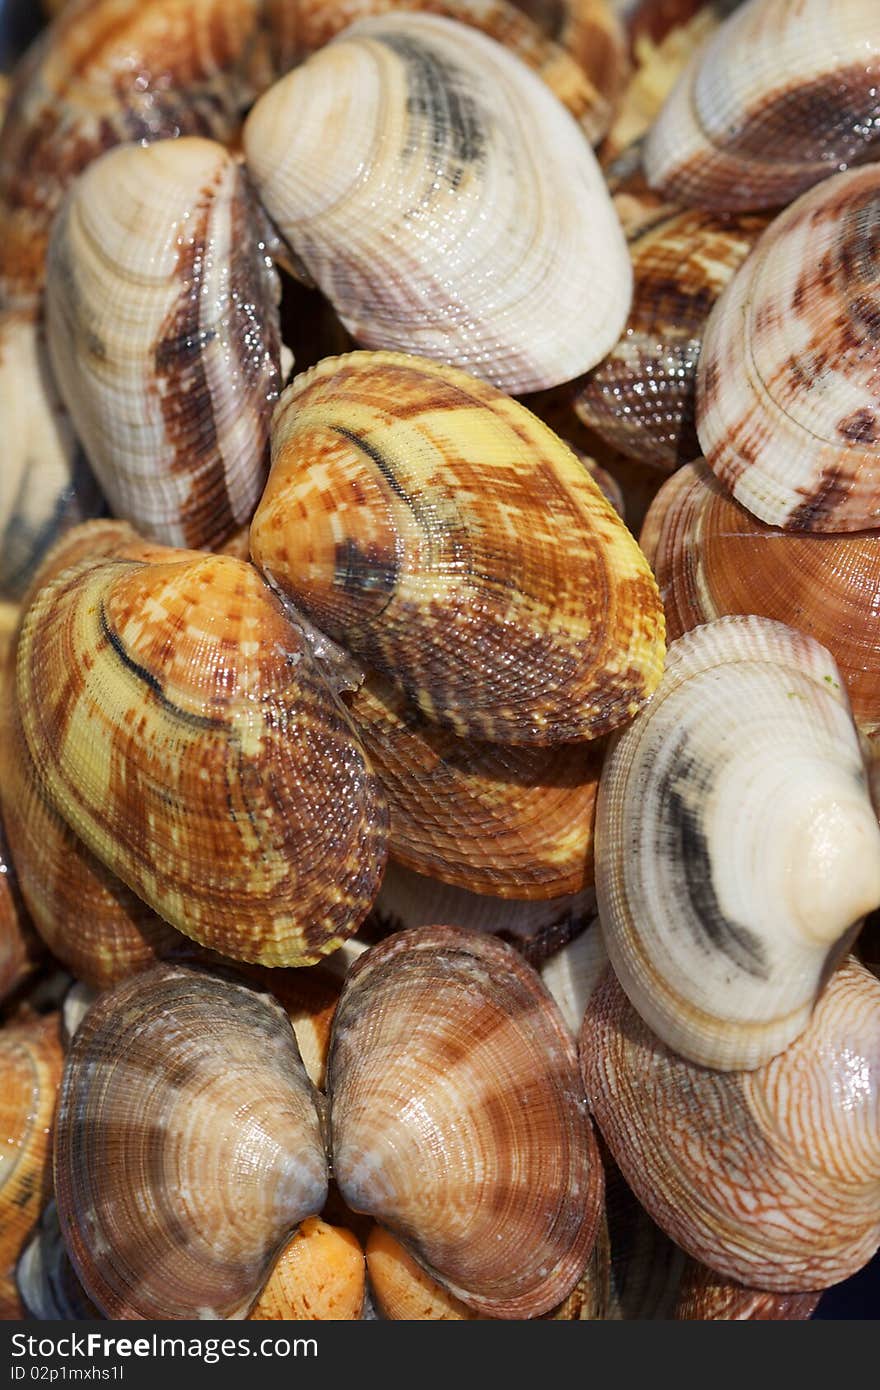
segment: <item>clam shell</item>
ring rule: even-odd
[[[597,1234],[603,1176],[577,1081],[574,1047],[562,1021],[536,975],[509,948],[489,938],[445,927],[399,934],[369,951],[352,969],[336,1013],[328,1068],[334,1171],[342,1197],[353,1210],[369,1213],[399,1238],[430,1275],[477,1312],[504,1318],[534,1317],[549,1310],[570,1292],[584,1269]]]
[[[14,1281],[15,1265],[51,1192],[51,1133],[62,1064],[62,1049],[58,1013],[5,1025],[0,1033],[0,1131],[3,1141],[0,1151],[0,1316],[13,1319],[23,1315]]]
[[[647,516],[639,541],[657,577],[663,599],[669,639],[725,614],[757,614],[787,623],[815,638],[831,652],[845,683],[856,722],[868,732],[880,728],[880,652],[877,645],[874,614],[880,583],[880,539],[876,533],[802,536],[765,525],[727,496],[702,461],[681,469],[663,485]]]
[[[106,561],[66,572],[38,593],[23,624],[18,651],[17,696],[24,734],[49,801],[94,855],[178,930],[225,955],[270,964],[311,964],[354,931],[376,893],[383,866],[386,815],[381,794],[343,710],[311,661],[307,645],[252,568],[229,557],[206,556],[170,565]]]
[[[254,562],[312,622],[395,683],[425,714],[463,736],[510,744],[549,744],[599,736],[637,712],[658,682],[663,656],[662,614],[652,575],[632,538],[576,458],[541,422],[490,386],[460,371],[396,354],[357,353],[323,362],[284,391],[273,421],[273,469],[251,529]]]
[[[766,220],[755,216],[723,219],[701,211],[677,212],[636,232],[630,243],[634,275],[633,302],[624,334],[608,356],[578,385],[573,402],[579,418],[612,448],[669,472],[699,453],[694,418],[695,381],[705,322],[714,303],[766,225]]]
[[[773,1293],[745,1288],[716,1274],[706,1266],[688,1260],[674,1315],[675,1320],[806,1320],[811,1317],[820,1300],[821,1292],[789,1293]]]
[[[399,863],[419,873],[477,893],[515,899],[550,898],[576,893],[593,882],[592,844],[595,803],[604,745],[596,742],[547,748],[513,747],[462,739],[426,719],[391,683],[373,675],[346,702],[389,803],[389,855]]]
[[[314,1216],[305,1220],[280,1254],[270,1276],[249,1316],[249,1320],[361,1320],[365,1295],[365,1256],[355,1236],[344,1228],[333,1226]]]
[[[880,222],[880,164],[831,178],[799,199],[773,222],[715,306],[706,328],[697,381],[697,430],[706,459],[726,489],[763,521],[792,530],[846,532],[880,525],[880,407],[876,378],[876,345],[880,315],[880,269],[877,252],[877,229]]]
[[[695,630],[671,645],[664,679],[644,716],[622,735],[605,762],[597,809],[597,898],[609,958],[633,1005],[664,1042],[695,1062],[727,1070],[756,1067],[781,1051],[807,1027],[818,995],[866,914],[880,902],[880,829],[870,800],[861,750],[837,667],[825,649],[808,637],[767,619],[729,616]]]
[[[366,1247],[366,1258],[372,1296],[377,1310],[382,1318],[389,1320],[490,1320],[486,1314],[477,1313],[451,1294],[439,1283],[430,1277],[400,1242],[380,1226],[373,1226]]]
[[[864,1266],[880,1242],[880,983],[852,960],[833,975],[803,1035],[782,1054],[754,1072],[724,1073],[699,1067],[667,1049],[637,1016],[610,971],[589,1004],[581,1037],[581,1057],[585,1083],[593,1114],[629,1185],[656,1222],[693,1257],[725,1276],[755,1288],[785,1293],[829,1287]]]
[[[242,1317],[253,1303],[280,1247],[302,1219],[321,1210],[327,1191],[326,1159],[312,1092],[287,1018],[277,1004],[244,985],[178,966],[161,965],[99,997],[74,1037],[66,1065],[58,1114],[55,1155],[56,1196],[63,1237],[88,1296],[111,1318]]]
[[[266,480],[270,412],[280,389],[279,282],[266,260],[256,209],[240,165],[220,144],[190,138],[116,148],[92,164],[74,185],[55,223],[49,253],[46,295],[49,344],[56,377],[78,433],[115,515],[132,521],[145,536],[170,545],[217,548],[250,519]]]
[[[0,477],[0,598],[20,599],[45,554],[60,534],[85,518],[102,513],[106,504],[82,453],[78,451],[70,418],[60,398],[49,365],[44,326],[32,313],[0,312],[0,413],[4,442],[4,459]]]
[[[871,0],[751,0],[739,8],[689,63],[648,136],[644,157],[649,183],[682,204],[721,210],[739,210],[783,206],[834,171],[880,154],[880,37]]]
[[[356,24],[264,94],[248,118],[244,133],[245,155],[259,195],[280,232],[358,343],[371,348],[407,351],[466,369],[511,393],[541,389],[573,378],[599,361],[620,336],[629,303],[631,274],[623,236],[595,158],[577,127],[539,79],[505,49],[473,30],[439,16],[396,14]]]
[[[33,971],[39,963],[42,953],[39,941],[35,935],[23,901],[5,830],[0,821],[0,1002],[13,992]]]

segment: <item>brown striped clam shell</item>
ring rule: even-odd
[[[625,527],[567,447],[521,406],[467,373],[396,354],[357,353],[325,361],[287,387],[276,410],[272,435],[273,467],[251,530],[251,551],[258,568],[319,628],[394,682],[425,714],[461,735],[508,744],[559,743],[600,736],[640,709],[658,681],[663,657],[662,614],[652,575]]]
[[[180,967],[161,965],[99,997],[75,1035],[70,1051],[59,1106],[55,1157],[56,1195],[64,1240],[88,1294],[110,1318],[243,1317],[265,1281],[277,1251],[303,1218],[321,1211],[327,1190],[326,1162],[318,1115],[290,1025],[279,1005],[243,984]]]
[[[706,460],[725,488],[761,520],[788,530],[841,532],[880,527],[880,394],[877,367],[880,326],[880,257],[877,250],[880,221],[880,163],[832,177],[800,198],[773,221],[717,303],[706,326],[697,382],[697,431]]]
[[[856,723],[867,732],[880,728],[880,650],[877,645],[874,612],[880,587],[880,537],[874,532],[808,536],[780,530],[760,522],[727,494],[701,461],[685,466],[664,484],[650,508],[639,541],[656,575],[664,602],[669,640],[725,614],[758,614],[784,622],[812,636],[830,651],[845,682]]]
[[[360,958],[350,973],[335,1017],[328,1071],[335,1176],[343,1199],[352,1209],[370,1214],[402,1241],[428,1273],[477,1312],[504,1318],[534,1317],[550,1310],[570,1292],[585,1267],[596,1236],[602,1193],[601,1167],[577,1081],[574,1044],[537,977],[510,948],[490,938],[443,926],[395,935]]]
[[[25,738],[48,799],[90,850],[170,924],[220,953],[267,964],[309,964],[338,946],[366,914],[382,875],[386,819],[384,800],[342,707],[312,660],[308,645],[251,567],[229,557],[202,556],[164,565],[108,560],[67,571],[37,594],[25,617],[18,648],[17,700]]]
[[[637,1016],[610,971],[590,1003],[581,1037],[581,1061],[592,1112],[628,1183],[656,1222],[693,1257],[723,1275],[757,1289],[783,1293],[829,1287],[864,1266],[880,1243],[880,983],[852,960],[833,975],[804,1034],[782,1054],[755,1071],[722,1073],[697,1066],[667,1049]]]
[[[23,900],[4,827],[0,821],[0,1003],[17,988],[37,967],[43,953]]]
[[[62,1065],[62,1048],[58,1013],[7,1024],[0,1031],[0,1133],[3,1139],[0,1155],[0,1319],[18,1318],[23,1315],[14,1277],[15,1267],[51,1191],[51,1132]]]
[[[699,453],[694,417],[695,382],[704,326],[712,306],[765,227],[767,220],[753,215],[726,219],[693,210],[675,213],[637,232],[630,242],[634,274],[633,302],[625,332],[610,354],[578,384],[573,401],[579,418],[612,448],[669,472]]]
[[[687,67],[650,133],[645,147],[645,166],[650,184],[683,204],[724,211],[783,206],[834,171],[877,157],[880,151],[880,40],[873,0],[749,0],[732,15]]]
[[[144,536],[169,545],[217,548],[250,519],[266,480],[270,412],[280,390],[279,283],[267,262],[256,207],[239,163],[220,145],[199,138],[118,147],[90,165],[75,183],[55,223],[49,250],[46,298],[49,343],[55,375],[77,431],[115,515],[132,521]]]
[[[724,1070],[753,1069],[776,1055],[806,1029],[829,974],[850,946],[864,916],[880,903],[880,830],[868,790],[862,751],[839,673],[829,653],[810,637],[767,618],[733,616],[697,628],[671,644],[663,679],[646,712],[621,735],[605,761],[597,806],[596,849],[598,907],[609,958],[633,1005],[664,1042],[695,1062]]]
[[[246,161],[260,197],[284,240],[328,298],[353,338],[367,348],[409,352],[459,366],[511,393],[538,390],[571,379],[595,364],[618,338],[628,309],[632,278],[623,236],[595,158],[578,128],[541,81],[507,49],[444,16],[397,14],[358,22],[263,95],[247,119],[243,135]]]
[[[593,882],[593,830],[596,794],[604,747],[601,741],[545,748],[513,747],[464,739],[428,720],[390,682],[372,674],[345,702],[389,803],[389,854],[395,861],[426,876],[478,893],[512,899],[553,898],[578,892]]]

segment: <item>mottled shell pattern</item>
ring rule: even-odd
[[[697,382],[697,432],[706,459],[726,489],[762,520],[792,530],[841,532],[880,526],[880,396],[875,365],[880,324],[880,165],[871,165],[830,178],[797,200],[772,223],[715,306],[706,328]]]
[[[121,146],[94,162],[75,184],[56,221],[50,244],[46,295],[49,343],[55,374],[76,430],[115,515],[133,522],[144,536],[169,545],[217,548],[251,518],[265,482],[271,410],[280,389],[279,280],[267,261],[256,209],[240,164],[220,144],[186,137],[146,146]]]
[[[360,958],[350,972],[336,1013],[328,1069],[334,1172],[343,1199],[352,1209],[370,1214],[397,1236],[433,1277],[478,1312],[505,1318],[534,1317],[554,1307],[574,1287],[596,1238],[602,1190],[601,1167],[577,1084],[575,1046],[537,976],[510,949],[489,937],[438,927],[395,935]]]
[[[577,126],[537,78],[509,52],[478,33],[439,16],[398,14],[356,24],[262,96],[244,126],[244,152],[256,189],[278,229],[357,342],[372,348],[408,351],[466,369],[513,394],[541,389],[573,378],[599,361],[619,337],[629,307],[631,270],[621,229],[595,159]]]
[[[3,1141],[0,1150],[0,1318],[7,1319],[23,1316],[14,1280],[15,1265],[51,1192],[51,1130],[62,1063],[62,1047],[58,1013],[7,1023],[0,1032],[0,1131]]]
[[[877,643],[875,608],[880,585],[880,542],[874,532],[833,535],[803,535],[767,526],[727,495],[702,461],[683,467],[664,484],[647,514],[639,542],[657,577],[663,599],[670,641],[693,628],[726,614],[757,614],[784,622],[812,636],[831,652],[846,685],[856,723],[868,733],[880,730],[880,650]]]
[[[365,1257],[357,1238],[347,1229],[334,1226],[316,1217],[309,1217],[301,1225],[281,1252],[264,1287],[249,1314],[249,1320],[360,1320],[364,1305],[366,1277]]]
[[[34,932],[21,894],[15,867],[10,852],[6,833],[0,821],[0,1002],[15,990],[35,969],[42,953],[39,941]]]
[[[781,207],[833,172],[880,155],[880,37],[873,0],[749,0],[733,14],[688,65],[647,138],[644,160],[649,183],[682,204],[724,211]]]
[[[634,1006],[664,1042],[695,1062],[727,1070],[756,1067],[781,1051],[807,1027],[817,996],[867,913],[880,903],[880,830],[869,796],[862,754],[839,673],[829,653],[811,638],[768,619],[730,616],[692,631],[671,645],[663,680],[646,713],[617,739],[605,763],[597,808],[597,898],[610,961]]]
[[[351,1207],[386,1221],[431,1272],[471,1305],[500,1317],[536,1316],[559,1302],[577,1283],[593,1247],[601,1204],[602,1176],[578,1073],[575,1048],[539,979],[508,947],[450,927],[402,934],[361,957],[349,975],[334,1023],[328,1075],[329,1113],[306,1077],[289,1024],[278,1005],[245,984],[193,968],[163,964],[99,997],[74,1036],[66,1068],[57,1126],[56,1191],[63,1234],[84,1288],[109,1317],[245,1316],[265,1282],[274,1256],[303,1218],[322,1209],[326,1193],[325,1134],[342,1195]]]
[[[321,1211],[327,1192],[326,1163],[319,1119],[291,1027],[279,1005],[242,984],[179,967],[161,965],[99,997],[75,1035],[67,1061],[58,1112],[55,1164],[56,1195],[64,1240],[86,1290],[106,1315],[115,1318],[243,1317],[267,1277],[276,1252],[302,1219]]]
[[[852,960],[833,975],[803,1035],[776,1059],[751,1072],[719,1072],[695,1065],[665,1047],[635,1013],[610,971],[588,1005],[581,1037],[581,1061],[592,1112],[629,1185],[656,1222],[693,1257],[725,1276],[755,1289],[796,1293],[828,1287],[863,1267],[880,1243],[880,982]]]
[[[602,740],[547,748],[515,747],[464,739],[428,720],[388,681],[372,675],[345,701],[389,804],[389,856],[417,872],[476,893],[516,899],[553,898],[578,892],[593,881],[593,830],[596,796],[604,746]],[[453,922],[441,912],[431,920]]]
[[[557,743],[600,736],[639,710],[658,682],[664,653],[661,604],[649,568],[630,535],[573,454],[526,409],[464,372],[396,354],[357,353],[325,361],[293,382],[281,398],[274,418],[272,471],[250,532],[253,561],[311,622],[394,682],[425,714],[463,736],[510,744]]]
[[[204,556],[161,565],[107,560],[67,571],[39,591],[24,620],[18,647],[17,698],[23,732],[49,801],[93,853],[170,924],[222,954],[269,964],[307,964],[341,944],[367,912],[381,878],[387,817],[381,793],[345,713],[313,662],[308,645],[251,567],[230,557]]]
[[[694,417],[695,380],[704,327],[711,308],[767,223],[757,215],[725,219],[692,209],[651,221],[629,240],[634,274],[633,304],[623,336],[606,358],[577,385],[573,403],[579,419],[608,445],[641,462],[670,471],[699,454]]]

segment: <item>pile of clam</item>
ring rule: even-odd
[[[872,0],[751,0],[703,5],[570,0],[556,9],[488,0],[69,0],[13,72],[0,143],[0,661],[0,999],[0,1317],[81,1318],[808,1318],[825,1290],[863,1269],[880,1246],[880,987],[875,913],[880,902],[880,373],[880,86],[880,19]]]

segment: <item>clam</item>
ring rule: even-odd
[[[279,282],[267,259],[256,207],[240,165],[220,144],[186,137],[145,146],[123,145],[96,160],[76,181],[56,221],[49,250],[46,297],[49,343],[55,375],[77,431],[115,515],[133,521],[144,536],[170,545],[218,548],[251,518],[266,479],[270,412],[280,389]]]
[[[72,1265],[61,1236],[56,1204],[53,1198],[44,1209],[37,1227],[23,1252],[16,1269],[16,1280],[19,1293],[27,1313],[41,1321],[49,1320],[80,1321],[100,1318],[100,1313],[86,1295]]]
[[[31,312],[0,311],[0,421],[3,429],[4,459],[0,480],[0,597],[19,600],[47,550],[65,529],[101,512],[106,507],[97,484],[76,444],[72,424],[59,396],[49,365],[44,326]]]
[[[246,1313],[269,1274],[276,1253],[301,1220],[320,1211],[326,1195],[327,1177],[320,1123],[290,1025],[280,1007],[248,987],[182,968],[161,965],[99,997],[73,1038],[59,1103],[55,1163],[56,1196],[64,1240],[87,1294],[112,1318],[227,1317]]]
[[[822,1292],[788,1293],[776,1293],[746,1288],[720,1276],[706,1266],[689,1260],[676,1303],[674,1314],[675,1320],[808,1320],[818,1305]]]
[[[832,976],[802,1036],[780,1055],[755,1071],[725,1073],[700,1067],[668,1049],[634,1012],[610,970],[588,1006],[581,1037],[581,1060],[592,1113],[628,1183],[656,1222],[690,1255],[725,1277],[758,1289],[782,1293],[822,1289],[844,1279],[867,1263],[880,1242],[880,983],[852,959]]]
[[[880,291],[876,232],[880,215],[880,164],[834,176],[802,197],[773,221],[715,306],[706,328],[697,381],[697,432],[708,463],[727,490],[764,522],[792,530],[841,532],[879,526],[880,420],[876,378]]]
[[[322,1133],[327,1134],[340,1193],[351,1208],[372,1214],[403,1240],[431,1275],[479,1311],[505,1317],[538,1316],[570,1293],[587,1264],[598,1224],[602,1178],[578,1077],[574,1045],[537,977],[508,947],[447,927],[403,934],[365,954],[350,973],[334,1019],[326,1103],[314,1097],[284,1012],[251,986],[183,965],[160,965],[100,996],[75,1034],[65,1072],[56,1141],[56,1194],[64,1239],[87,1293],[108,1316],[242,1316],[253,1306],[276,1255],[302,1220],[321,1211],[327,1191]]]
[[[754,1068],[777,1054],[803,1032],[832,970],[851,945],[865,915],[880,903],[880,828],[869,796],[862,753],[839,672],[828,652],[812,639],[770,619],[728,616],[687,633],[670,647],[664,678],[645,714],[621,735],[605,762],[597,807],[597,898],[609,958],[633,1005],[663,1041],[696,1063],[726,1070]]]
[[[524,408],[467,373],[397,354],[356,353],[323,362],[288,386],[275,410],[271,474],[251,529],[251,551],[258,569],[317,627],[398,686],[429,717],[462,736],[510,744],[553,744],[600,736],[638,711],[656,685],[663,659],[662,612],[651,572],[621,521],[568,448]]]
[[[598,362],[620,336],[629,302],[632,275],[621,230],[595,158],[573,121],[543,85],[514,55],[474,30],[433,15],[397,15],[360,21],[265,93],[248,117],[244,132],[245,156],[258,193],[287,245],[331,302],[347,329],[362,346],[411,352],[464,368],[512,393],[536,390],[571,379]]]
[[[571,1290],[584,1268],[595,1240],[601,1196],[601,1170],[572,1069],[573,1045],[560,1016],[532,970],[507,947],[489,937],[440,927],[393,936],[361,957],[350,972],[335,1015],[328,1070],[334,1173],[343,1199],[353,1210],[367,1212],[399,1238],[433,1278],[477,1311],[498,1317],[531,1317],[550,1310]]]
[[[342,706],[310,656],[308,645],[250,566],[228,557],[204,555],[166,563],[104,560],[69,569],[40,589],[26,613],[18,644],[17,705],[25,741],[47,801],[90,851],[168,923],[220,953],[269,964],[311,963],[340,944],[366,914],[382,874],[386,817],[384,801]]]
[[[811,186],[841,168],[876,157],[880,149],[880,39],[871,0],[747,0],[690,61],[649,134],[645,149],[645,166],[649,182],[680,203],[722,211],[784,206]]]
[[[699,453],[694,420],[695,380],[704,327],[712,306],[766,225],[766,219],[751,215],[725,219],[692,209],[649,221],[629,240],[634,272],[633,304],[624,334],[608,356],[577,385],[573,403],[580,419],[612,448],[669,472]]]
[[[345,1228],[337,1227],[315,1217],[309,1217],[301,1225],[279,1255],[268,1280],[249,1314],[250,1320],[360,1320],[365,1294],[365,1265],[364,1254],[355,1236]]]
[[[0,1001],[13,992],[35,969],[42,953],[23,902],[14,865],[9,850],[6,834],[0,822]]]
[[[844,680],[857,724],[868,732],[880,728],[880,654],[877,647],[874,616],[880,584],[880,538],[873,532],[832,535],[805,535],[782,531],[759,521],[728,496],[700,460],[681,469],[663,485],[646,518],[639,540],[661,587],[670,639],[725,614],[757,614],[786,623],[812,636],[830,651]]]
[[[389,855],[397,862],[419,873],[476,893],[516,899],[555,898],[579,892],[593,881],[592,842],[596,795],[604,745],[600,742],[544,747],[512,747],[461,738],[425,718],[390,681],[372,675],[345,701],[389,802]],[[453,921],[441,911],[431,921]]]
[[[0,1031],[0,1200],[0,1316],[13,1319],[22,1315],[14,1278],[15,1265],[38,1219],[51,1190],[51,1131],[62,1064],[62,1051],[58,1013],[7,1024]]]

